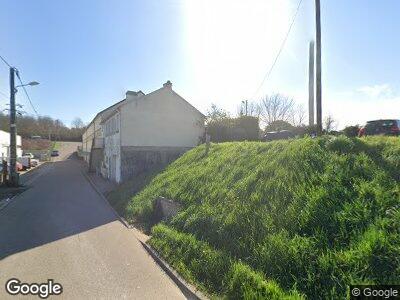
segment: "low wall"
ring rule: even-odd
[[[187,151],[191,149],[190,147],[144,147],[123,146],[121,149],[121,181],[124,181],[140,174],[146,171],[154,169],[161,168],[166,166],[175,160],[180,156]]]
[[[103,149],[92,149],[90,155],[89,172],[96,172],[100,173],[101,168],[101,164],[103,160]]]

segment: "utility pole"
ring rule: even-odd
[[[248,114],[248,100],[243,100],[242,103],[243,104],[245,105],[245,116],[249,115]]]
[[[9,150],[10,160],[10,176],[9,181],[12,186],[19,186],[19,181],[18,174],[16,170],[17,151],[16,138],[16,114],[15,95],[16,91],[15,84],[15,68],[10,67],[10,146]]]
[[[314,73],[314,41],[310,41],[309,48],[309,126],[314,126],[314,92],[315,94],[314,87],[314,82],[315,78]]]
[[[315,0],[316,18],[316,108],[317,134],[320,135],[322,134],[322,96],[321,73],[321,31],[320,8],[320,0]]]

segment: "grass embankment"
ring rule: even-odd
[[[177,200],[183,205],[182,211],[170,221],[153,227],[150,243],[162,256],[186,278],[212,294],[226,296],[233,299],[245,298],[249,299],[266,298],[274,299],[306,297],[310,299],[345,298],[349,284],[400,284],[400,138],[373,137],[365,139],[326,138],[306,139],[265,143],[249,142],[212,144],[209,155],[205,156],[204,145],[190,151],[172,164],[131,200],[126,211],[126,217],[131,220],[138,220],[152,226],[152,202],[158,195]]]
[[[135,195],[145,187],[161,170],[159,169],[153,169],[135,177],[132,179],[125,182],[120,185],[113,191],[109,192],[106,196],[109,202],[118,213],[121,217],[127,218],[127,207],[130,201],[132,196]],[[148,226],[141,228],[149,234],[149,227]],[[143,224],[137,223],[137,227],[142,227]],[[148,225],[145,222],[144,225]]]

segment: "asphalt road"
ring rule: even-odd
[[[184,296],[179,289],[151,258],[129,229],[117,220],[110,207],[93,189],[81,172],[81,164],[72,158],[43,165],[26,183],[31,187],[15,199],[4,209],[0,213],[0,299],[29,299],[29,296],[9,296],[5,290],[5,284],[8,279],[15,278],[28,283],[39,283],[52,279],[63,286],[63,293],[59,296],[52,296],[48,299],[184,299]],[[38,300],[38,296],[31,297]]]

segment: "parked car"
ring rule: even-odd
[[[37,167],[39,163],[39,160],[37,159],[31,159],[31,167]]]
[[[378,120],[368,121],[365,126],[360,129],[359,132],[358,136],[360,137],[370,135],[382,135],[399,136],[400,134],[400,120],[392,119],[389,119],[385,120]]]
[[[27,156],[31,158],[32,159],[34,159],[34,155],[31,153],[26,153],[22,156]]]
[[[19,157],[17,160],[22,166],[23,170],[25,170],[31,168],[31,158],[28,156],[21,156],[23,157]]]
[[[51,157],[55,157],[59,156],[59,151],[57,150],[52,150],[51,155]]]
[[[18,171],[22,171],[23,169],[23,167],[21,163],[20,162],[16,162],[16,170]],[[3,166],[0,162],[0,172],[3,172]],[[7,167],[8,173],[10,169],[10,167],[9,163]]]
[[[24,168],[23,166],[20,162],[16,162],[16,169],[17,171],[21,171],[25,169]]]
[[[295,136],[295,135],[292,131],[286,130],[282,130],[280,131],[266,132],[264,136],[265,141],[269,141],[276,140],[294,138]]]

